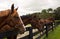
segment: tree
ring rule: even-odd
[[[60,7],[56,8],[54,11],[55,15],[55,19],[58,20],[60,20]]]
[[[49,13],[53,13],[53,9],[51,8],[50,8],[46,11]]]
[[[48,10],[44,9],[40,12],[43,13],[47,13],[47,11]]]

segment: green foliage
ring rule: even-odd
[[[37,12],[33,14],[30,14],[36,16],[36,18],[46,18],[53,17],[53,19],[55,15],[53,14],[55,13],[41,13]]]
[[[41,18],[45,18],[54,17],[54,14],[52,13],[41,13]]]
[[[44,9],[40,12],[36,12],[36,13],[30,15],[35,15],[37,19],[38,18],[47,18],[52,17],[56,19],[56,20],[60,20],[60,7],[55,8],[57,9],[47,8],[49,9]]]
[[[37,17],[35,18],[46,18],[53,17],[54,19],[55,15],[54,13],[50,13],[48,12],[54,10],[51,8],[47,9],[49,10],[44,9],[40,12],[37,12],[33,14]]]
[[[47,10],[48,14],[49,13],[53,12],[53,10],[54,9],[50,8],[48,9]]]
[[[55,19],[58,20],[60,20],[60,7],[56,8],[54,11],[55,15]]]
[[[48,10],[44,9],[40,12],[43,13],[47,13],[47,11]]]

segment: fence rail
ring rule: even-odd
[[[24,36],[25,37],[19,38],[19,39],[40,39],[44,35],[46,34],[46,37],[48,37],[48,32],[51,30],[53,31],[53,29],[55,26],[51,26],[48,28],[48,26],[45,26],[44,30],[43,31],[42,33],[38,31],[35,32],[33,32],[33,28],[32,27],[28,27],[26,28],[26,31],[30,31],[28,32],[29,33],[29,35]],[[33,37],[36,36],[36,38]],[[36,36],[37,35],[37,36]]]

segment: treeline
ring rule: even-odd
[[[60,7],[59,7],[55,9],[50,8],[48,9],[44,9],[40,12],[35,12],[34,15],[38,18],[45,18],[52,17],[56,20],[60,20]]]

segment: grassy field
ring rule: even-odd
[[[55,28],[53,32],[49,32],[48,38],[44,38],[47,39],[60,39],[60,26],[59,24],[57,28],[56,26],[56,30]]]

